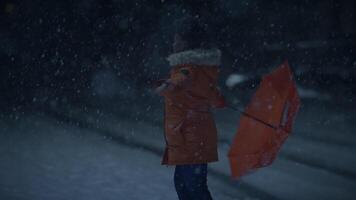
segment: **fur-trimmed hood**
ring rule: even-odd
[[[221,63],[221,51],[218,49],[195,49],[193,50],[189,50],[176,53],[172,54],[167,57],[167,61],[169,62],[170,66],[174,66],[184,64],[189,64],[206,65],[210,65],[219,66]]]

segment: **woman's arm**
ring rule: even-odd
[[[219,88],[217,86],[213,86],[212,91],[213,89],[213,94],[211,100],[211,105],[216,108],[222,108],[226,107],[226,100],[224,96],[221,92]]]
[[[192,71],[186,68],[182,68],[177,70],[172,70],[171,73],[170,78],[165,80],[154,90],[156,94],[158,94],[164,96],[171,96],[175,94],[179,89],[183,89],[189,87],[190,84],[192,80]]]
[[[167,90],[171,90],[173,89],[173,85],[171,83],[170,79],[168,79],[166,80],[160,84],[156,89],[155,87],[154,93],[160,95],[164,95],[164,92]]]

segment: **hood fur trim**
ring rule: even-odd
[[[170,66],[174,66],[184,64],[189,64],[206,65],[210,65],[219,66],[221,63],[221,51],[218,49],[196,49],[192,50],[189,50],[172,54],[167,57],[167,61],[169,62]]]

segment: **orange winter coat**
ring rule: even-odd
[[[164,128],[166,146],[162,161],[163,165],[193,164],[213,162],[218,160],[217,147],[217,131],[213,115],[211,111],[211,107],[224,107],[225,102],[223,96],[217,87],[217,79],[219,70],[217,66],[190,64],[175,65],[171,70],[169,79],[170,83],[169,88],[160,93],[165,97]]]

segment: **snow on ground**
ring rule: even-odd
[[[124,113],[116,114],[97,110],[69,108],[59,110],[57,114],[26,116],[21,117],[17,120],[4,119],[0,121],[0,199],[50,199],[168,199],[177,199],[172,180],[173,168],[160,165],[164,144],[162,126],[144,118],[134,120],[124,117]],[[353,123],[356,116],[354,112],[346,112],[342,109],[325,105],[311,104],[302,106],[295,125],[295,130],[282,149],[277,160],[270,166],[242,178],[240,182],[234,182],[229,179],[230,171],[226,155],[229,147],[229,143],[234,135],[238,124],[239,114],[227,109],[215,111],[219,133],[219,162],[209,164],[209,186],[215,199],[312,199],[352,199],[356,194],[355,190],[356,186],[355,176],[356,163],[352,156],[356,153],[355,127]],[[152,107],[153,115],[157,111]]]
[[[121,199],[140,200],[144,199],[151,200],[158,200],[177,199],[173,183],[173,167],[160,166],[160,157],[144,150],[119,144],[102,136],[94,131],[60,123],[46,116],[24,116],[16,120],[0,120],[0,199],[37,200],[66,200],[70,199],[83,200],[113,200]],[[237,199],[238,194],[227,191],[228,195],[223,193],[227,188],[209,176],[209,184],[213,196],[217,199],[225,200]]]
[[[353,144],[356,142],[351,131],[355,129],[354,125],[351,123],[355,116],[353,113],[346,113],[336,109],[328,107],[324,108],[324,105],[303,105],[296,122],[294,132],[283,147],[277,160],[273,165],[260,170],[255,173],[245,177],[239,182],[253,188],[248,191],[236,184],[231,191],[235,189],[240,193],[246,192],[247,196],[253,195],[254,191],[258,191],[268,195],[269,199],[350,199],[356,194],[354,190],[356,187],[355,174],[356,164],[353,157],[356,151]],[[152,124],[147,120],[141,119],[136,121],[115,117],[115,115],[105,114],[98,116],[87,113],[84,114],[71,108],[70,118],[91,123],[96,127],[106,131],[104,134],[108,133],[123,138],[136,144],[152,148],[160,153],[163,151],[163,132],[162,127]],[[216,112],[219,134],[219,155],[220,161],[209,165],[214,172],[224,176],[223,178],[226,185],[234,185],[228,179],[230,172],[226,155],[229,147],[229,143],[235,133],[238,124],[239,114],[230,110],[224,109]],[[254,198],[267,199],[261,195],[255,195]]]

